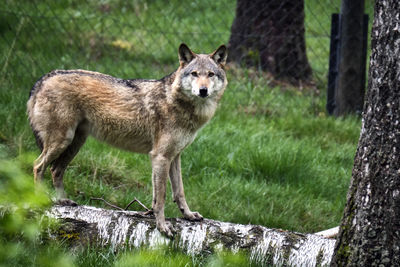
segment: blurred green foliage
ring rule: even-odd
[[[34,187],[33,179],[23,171],[23,167],[30,164],[33,159],[32,155],[21,155],[16,159],[12,160],[4,158],[5,154],[0,148],[0,266],[56,266],[60,267],[73,266],[72,257],[62,252],[63,251],[50,241],[46,242],[43,233],[52,226],[52,222],[43,214],[45,208],[49,207],[50,201],[43,186]]]

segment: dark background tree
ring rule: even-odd
[[[335,266],[392,266],[400,264],[400,121],[400,56],[400,30],[399,26],[400,4],[397,0],[381,0],[375,2],[375,15],[372,33],[372,53],[370,62],[369,83],[363,117],[363,125],[354,164],[352,178],[345,209],[332,263]]]
[[[282,79],[290,82],[295,85],[310,81],[312,72],[306,54],[304,20],[304,0],[238,0],[236,8],[236,16],[231,28],[231,34],[229,42],[229,60],[249,66],[255,66],[270,73],[277,79]]]

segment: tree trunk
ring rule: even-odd
[[[255,66],[272,74],[275,78],[288,81],[295,85],[299,85],[310,80],[312,71],[307,59],[304,32],[304,4],[303,0],[237,0],[236,16],[231,28],[231,34],[229,42],[229,59],[240,64],[243,63],[248,66]]]
[[[396,0],[381,0],[375,2],[375,15],[372,33],[372,51],[370,63],[369,82],[366,103],[364,107],[363,122],[360,138],[355,159],[352,177],[346,205],[332,263],[333,266],[399,266],[400,262],[400,125],[400,30],[399,18],[400,14],[400,2]]]
[[[342,0],[341,15],[340,37],[341,39],[340,52],[339,69],[337,87],[335,91],[335,104],[333,112],[335,116],[345,115],[349,113],[356,113],[361,114],[364,100],[365,74],[365,62],[363,44],[364,0]]]
[[[245,225],[222,222],[206,219],[200,222],[192,222],[181,219],[169,219],[176,231],[176,235],[171,239],[165,238],[156,229],[154,216],[145,216],[139,212],[109,210],[85,206],[72,207],[68,206],[55,206],[47,213],[52,217],[62,220],[61,227],[58,231],[58,237],[81,243],[89,242],[102,245],[138,247],[155,247],[159,245],[168,245],[181,250],[191,255],[203,254],[207,255],[220,250],[229,250],[235,253],[240,251],[248,254],[253,262],[263,265],[286,266],[328,266],[333,253],[335,240],[311,234],[303,234],[267,228],[255,225]]]

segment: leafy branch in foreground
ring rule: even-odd
[[[22,171],[20,164],[17,160],[6,160],[0,159],[0,262],[2,266],[30,266],[34,265],[47,266],[72,266],[73,264],[71,256],[62,252],[60,245],[50,241],[43,242],[45,238],[42,234],[47,232],[44,229],[52,228],[54,222],[44,215],[44,210],[50,206],[50,200],[42,187],[34,187],[33,179]]]

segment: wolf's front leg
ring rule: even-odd
[[[172,237],[173,228],[170,224],[165,221],[164,208],[165,204],[166,188],[166,184],[171,161],[163,155],[155,154],[157,155],[152,154],[151,157],[152,163],[152,167],[153,199],[152,206],[153,210],[156,220],[157,229],[168,236]]]
[[[187,204],[185,197],[182,179],[181,175],[181,171],[180,154],[178,154],[174,160],[172,162],[170,168],[170,173],[169,171],[173,194],[173,198],[174,200],[177,204],[184,217],[185,218],[189,220],[198,221],[203,219],[203,217],[197,212],[191,212]]]

